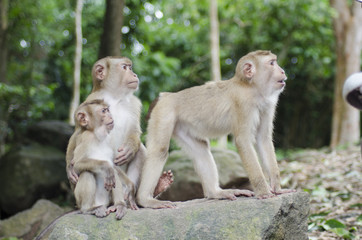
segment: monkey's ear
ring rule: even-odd
[[[95,67],[95,75],[98,80],[104,80],[106,75],[105,72],[105,67],[101,64],[97,64]]]
[[[254,65],[250,62],[247,62],[243,65],[242,70],[244,78],[245,79],[249,81],[251,80],[255,73],[255,69]]]
[[[88,117],[86,113],[84,112],[79,112],[76,114],[76,118],[80,126],[85,127],[89,126],[88,125]]]

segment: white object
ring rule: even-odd
[[[362,72],[358,72],[360,73],[355,73],[348,77],[344,84],[343,89],[343,97],[348,103],[357,108],[361,110],[362,110]]]

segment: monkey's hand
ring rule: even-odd
[[[75,185],[76,184],[78,180],[78,176],[77,174],[74,170],[74,163],[73,161],[67,166],[66,173],[67,171],[67,176],[70,182]]]
[[[136,153],[135,149],[132,146],[128,145],[124,145],[118,149],[119,154],[116,157],[114,161],[114,162],[117,166],[121,166],[121,165],[129,163],[134,157]]]
[[[113,187],[114,189],[115,187],[115,178],[114,171],[112,167],[109,167],[105,169],[105,173],[104,186],[107,191],[111,191]]]

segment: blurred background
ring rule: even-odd
[[[274,140],[280,159],[288,159],[290,151],[305,149],[322,149],[323,155],[358,144],[360,137],[360,112],[347,105],[342,98],[342,87],[346,77],[361,70],[362,28],[362,9],[359,1],[323,0],[268,0],[258,1],[236,0],[148,0],[40,0],[34,1],[12,0],[0,0],[0,165],[4,170],[5,162],[1,157],[8,156],[13,150],[29,142],[29,138],[41,134],[34,126],[46,120],[69,123],[73,112],[72,106],[76,106],[85,99],[92,89],[91,68],[97,59],[110,55],[123,55],[133,60],[133,69],[141,81],[137,95],[143,103],[142,130],[146,131],[145,115],[151,102],[163,91],[176,91],[212,80],[228,79],[233,76],[238,59],[249,52],[260,49],[270,50],[278,56],[278,63],[285,70],[288,77],[286,89],[280,97],[275,121]],[[14,214],[2,208],[2,218]],[[355,179],[361,179],[359,164]],[[352,161],[361,161],[358,153]],[[6,181],[0,191],[5,192]],[[49,142],[58,141],[54,136]],[[64,143],[59,149],[65,151]]]

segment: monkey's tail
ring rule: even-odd
[[[79,214],[82,212],[79,210],[73,210],[68,212],[67,212],[61,215],[56,218],[35,238],[35,240],[39,240],[43,239],[43,238],[48,231],[49,230],[50,230],[61,217],[70,215]]]

